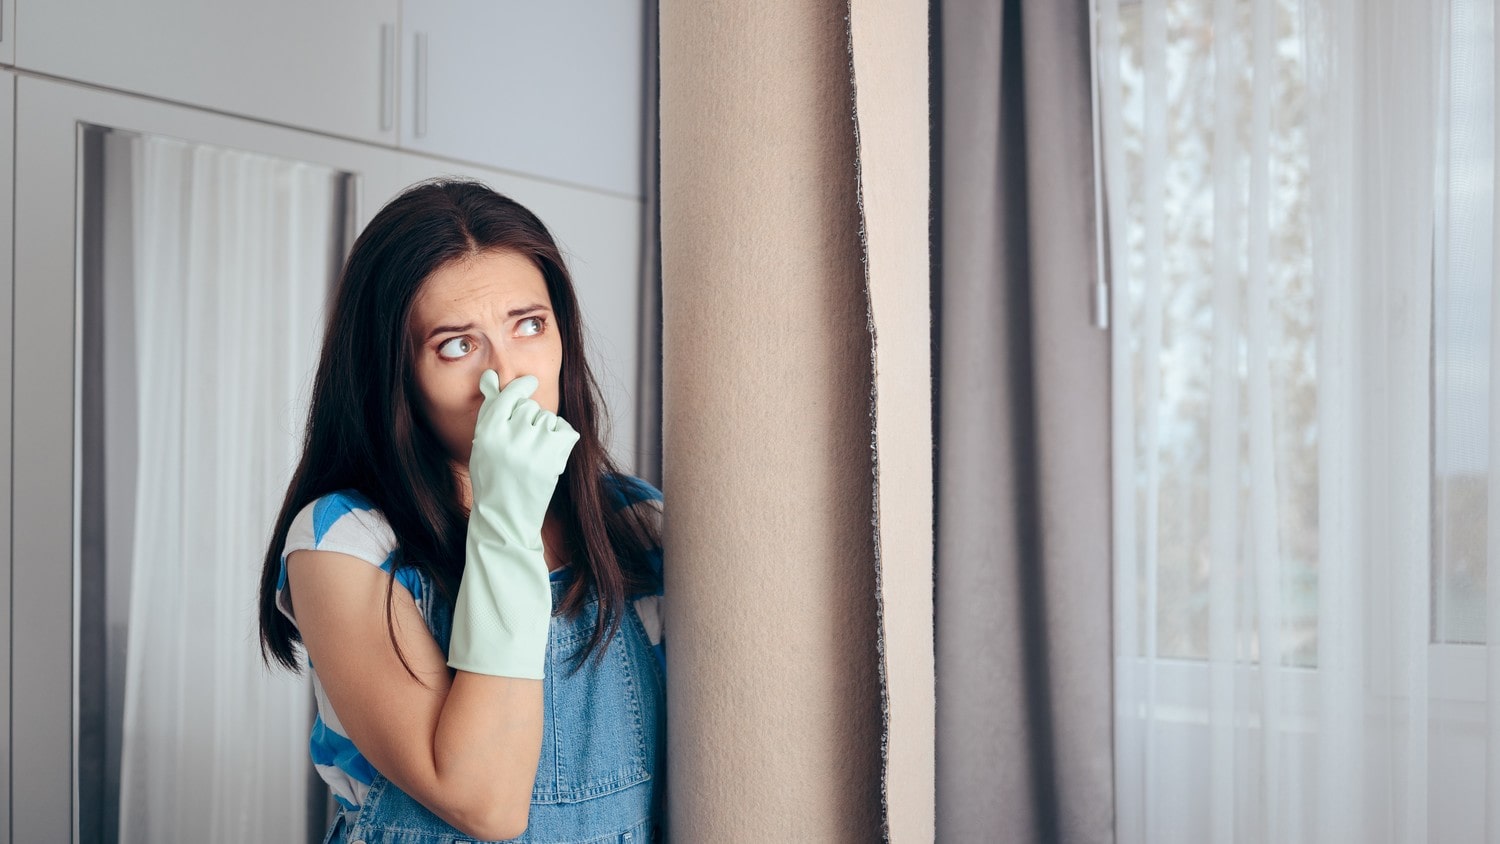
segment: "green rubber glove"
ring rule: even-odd
[[[529,399],[539,385],[535,376],[518,377],[501,390],[497,373],[486,369],[479,383],[484,400],[479,411],[469,466],[473,503],[468,524],[465,567],[454,610],[448,665],[456,669],[497,676],[543,679],[552,606],[551,591],[541,536],[542,525],[558,479],[579,436],[567,422]]]

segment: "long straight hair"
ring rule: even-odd
[[[556,243],[542,222],[523,206],[474,181],[432,181],[412,186],[384,207],[357,238],[341,273],[316,372],[301,459],[290,483],[265,554],[259,598],[262,657],[298,672],[298,629],[275,606],[282,552],[292,520],[307,504],[328,493],[351,488],[364,495],[385,515],[399,546],[395,565],[425,572],[443,600],[453,603],[464,568],[467,519],[447,451],[415,403],[414,349],[409,330],[413,300],[433,272],[450,263],[484,253],[510,251],[529,257],[544,275],[562,343],[559,414],[581,435],[560,478],[549,509],[562,523],[566,554],[575,576],[557,611],[573,617],[597,594],[598,611],[593,633],[575,655],[576,664],[607,647],[618,629],[627,596],[661,585],[646,555],[659,544],[659,528],[632,507],[615,507],[604,487],[620,474],[601,442],[602,400],[586,359],[583,326],[572,281]],[[394,576],[387,587],[386,616],[392,643],[406,665],[394,635]]]

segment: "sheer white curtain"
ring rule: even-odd
[[[122,752],[120,840],[127,842],[258,842],[303,840],[307,830],[310,696],[305,678],[265,670],[258,651],[256,601],[261,555],[296,457],[335,249],[339,247],[338,174],[325,168],[148,136],[136,139],[134,231],[139,429],[137,494],[133,506],[135,520]]]
[[[1489,2],[1386,0],[1097,0],[1097,52],[1113,303],[1116,571],[1117,831],[1121,842],[1500,842],[1500,573],[1500,476],[1488,462],[1500,442],[1495,336],[1494,15]]]

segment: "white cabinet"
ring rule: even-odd
[[[629,196],[641,196],[645,12],[642,0],[594,0],[560,3],[513,0],[402,0],[402,147]]]
[[[25,33],[13,54],[17,67],[63,78],[341,136],[394,144],[397,103],[397,0],[267,0],[255,3],[206,3],[193,0],[137,0],[128,4],[109,0],[0,0],[0,24],[14,9],[17,33]],[[0,48],[9,49],[18,42],[6,26]]]
[[[427,32],[429,92],[451,83],[472,93],[494,72],[455,71],[454,83],[440,81],[442,29],[397,31],[396,0],[325,0],[303,4],[272,0],[271,9],[165,0],[138,0],[130,14],[103,0],[0,0],[0,62],[24,31],[16,74],[0,69],[0,324],[13,334],[0,348],[0,503],[0,604],[14,610],[0,630],[0,652],[10,656],[11,668],[0,673],[0,814],[0,842],[69,840],[84,808],[77,748],[81,601],[77,578],[78,492],[80,390],[86,382],[78,337],[87,250],[79,249],[80,223],[94,206],[81,186],[88,147],[80,124],[296,161],[349,173],[357,180],[350,201],[356,230],[406,184],[444,174],[477,177],[528,206],[550,227],[571,268],[589,335],[590,361],[614,421],[608,446],[627,472],[638,462],[634,451],[642,211],[640,196],[641,16],[637,3],[621,4],[614,24],[559,34],[561,13],[516,13],[552,19],[526,28],[533,55],[518,62],[534,91],[513,78],[514,94],[433,97],[426,113],[428,151],[397,150],[399,54],[413,32]],[[460,33],[498,26],[485,6],[465,3]],[[497,44],[470,39],[468,56],[489,59]],[[471,128],[433,132],[450,109]],[[487,147],[472,126],[484,126],[512,142]],[[382,94],[387,94],[389,130],[379,130]],[[490,161],[487,168],[457,160]]]
[[[0,631],[0,652],[10,653],[11,670],[0,675],[0,754],[11,762],[0,766],[0,842],[68,840],[75,823],[123,787],[109,776],[128,754],[98,753],[98,740],[81,749],[75,739],[88,715],[107,725],[117,723],[98,692],[113,675],[91,656],[115,651],[80,644],[101,626],[96,610],[105,605],[102,628],[110,631],[108,598],[83,589],[85,565],[98,556],[96,496],[80,492],[122,472],[99,471],[99,441],[89,430],[112,430],[92,414],[101,390],[88,384],[132,384],[132,378],[108,379],[93,360],[129,365],[130,354],[112,356],[91,332],[90,314],[120,314],[99,291],[123,292],[125,286],[88,280],[94,268],[125,253],[90,247],[89,231],[135,232],[128,220],[103,223],[110,201],[97,199],[98,148],[88,144],[98,133],[156,136],[173,144],[273,158],[351,174],[358,182],[350,198],[356,230],[407,183],[442,175],[476,176],[533,209],[550,227],[570,264],[590,337],[590,359],[615,423],[609,445],[627,472],[633,464],[634,388],[637,355],[641,201],[633,197],[476,167],[455,166],[451,161],[62,82],[0,71],[0,294],[0,323],[13,327],[13,340],[0,346],[0,409],[0,459],[7,465],[10,482],[0,486],[0,602],[14,611]],[[315,344],[319,327],[287,322],[287,336]],[[205,741],[193,764],[225,753],[220,743]],[[305,748],[304,742],[273,739],[267,747]],[[25,489],[26,495],[11,500],[10,489]],[[293,807],[279,822],[301,817]],[[103,522],[130,525],[129,517]],[[25,209],[11,221],[11,208]]]
[[[13,62],[20,69],[264,121],[405,148],[451,159],[632,197],[642,193],[645,4],[642,0],[580,0],[563,4],[497,0],[274,0],[253,4],[200,3],[193,0],[140,0],[127,4],[105,0],[0,0],[0,65]]]

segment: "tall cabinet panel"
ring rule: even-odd
[[[27,34],[14,54],[17,67],[116,89],[348,137],[394,144],[397,103],[397,0],[269,0],[257,3],[205,3],[192,0],[137,0],[128,4],[103,0],[45,0],[16,6],[17,29]],[[19,1],[0,0],[7,12]]]
[[[22,177],[15,180],[15,206],[27,210],[15,220],[16,240],[36,247],[17,251],[14,284],[13,389],[16,413],[13,420],[12,488],[26,491],[12,501],[13,521],[28,528],[13,535],[12,628],[18,647],[12,647],[12,770],[25,772],[12,783],[11,829],[16,841],[67,840],[72,820],[72,579],[74,291],[73,234],[75,230],[73,178],[59,183]],[[75,126],[58,125],[48,142],[31,143],[24,130],[16,134],[16,153],[27,161],[26,173],[73,174]],[[16,124],[24,124],[29,79],[22,77],[16,91]]]
[[[363,222],[360,194],[387,196],[399,189],[399,152],[22,75],[15,89],[17,203],[13,329],[13,416],[11,517],[28,528],[13,535],[10,823],[15,841],[197,840],[238,842],[319,840],[326,823],[326,793],[306,754],[312,695],[304,677],[264,670],[255,643],[254,595],[266,532],[290,475],[322,323],[322,304],[353,233]]]
[[[15,76],[7,72],[0,72],[0,324],[8,332],[13,331],[14,320],[12,310],[12,218],[13,160]],[[10,818],[10,774],[14,767],[11,763],[10,731],[2,728],[10,723],[10,687],[14,675],[12,666],[7,664],[5,670],[0,671],[0,818]],[[0,469],[6,478],[10,476],[12,445],[11,429],[12,407],[12,343],[0,343]],[[12,549],[11,484],[0,484],[0,607],[12,607],[11,581]],[[0,654],[10,655],[13,640],[13,614],[9,623],[0,623]],[[0,825],[0,844],[9,844],[9,825]]]
[[[642,0],[590,0],[586,2],[542,3],[519,0],[404,0],[402,7],[403,119],[401,145],[407,148],[631,196],[641,195],[645,14]]]

